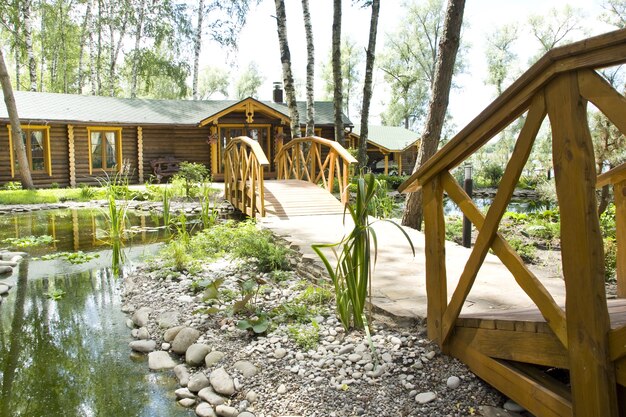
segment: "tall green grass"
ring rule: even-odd
[[[372,226],[374,222],[370,222],[372,212],[373,202],[379,190],[380,184],[371,174],[358,178],[355,202],[347,204],[346,208],[354,224],[353,230],[340,242],[332,244],[313,244],[312,247],[324,264],[334,284],[337,311],[340,321],[346,330],[352,326],[357,329],[364,329],[363,313],[366,303],[367,295],[371,293],[371,278],[377,255],[377,236]],[[397,224],[388,220],[383,220],[396,225],[406,238],[414,254],[415,250],[407,233]],[[336,265],[332,265],[328,257],[323,253],[323,249],[330,249],[335,257]]]

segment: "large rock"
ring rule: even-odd
[[[195,412],[198,417],[217,417],[212,407],[212,406],[207,403],[201,403],[196,407]]]
[[[185,355],[185,360],[187,364],[194,367],[199,366],[205,362],[205,358],[209,352],[210,349],[208,345],[195,343],[187,348]]]
[[[186,387],[188,384],[190,378],[190,374],[188,369],[186,365],[182,364],[180,364],[173,368],[176,378],[178,379],[179,383],[182,387]]]
[[[160,328],[168,329],[173,327],[177,325],[179,316],[178,312],[174,311],[166,311],[158,316],[157,320],[157,324],[158,324]]]
[[[157,370],[155,371],[171,369],[177,365],[173,358],[165,351],[156,351],[148,354],[148,365],[151,370]]]
[[[207,368],[209,368],[221,361],[225,356],[226,355],[222,352],[218,351],[213,351],[209,353],[208,353],[205,358],[205,364]]]
[[[189,390],[196,393],[202,390],[202,389],[210,386],[209,380],[203,372],[198,372],[190,377],[187,387]]]
[[[258,373],[258,369],[255,365],[248,361],[238,361],[234,363],[234,368],[240,371],[244,377],[248,378],[254,376]]]
[[[237,409],[237,408],[225,405],[221,404],[223,405],[218,405],[215,410],[216,414],[221,417],[237,417],[239,413]]]
[[[0,284],[0,295],[3,295],[9,292],[10,287],[4,284]]]
[[[150,335],[148,330],[146,327],[142,327],[137,330],[137,338],[143,340],[150,339]]]
[[[191,399],[195,399],[196,397],[195,393],[190,392],[188,388],[180,388],[175,391],[176,398],[179,399],[187,398]]]
[[[133,313],[131,318],[136,327],[145,327],[148,323],[149,319],[149,315],[152,313],[153,309],[149,307],[141,307]]]
[[[223,367],[221,367],[210,373],[210,383],[214,390],[217,393],[229,396],[233,395],[235,392],[234,380]]]
[[[129,344],[130,348],[134,351],[138,352],[147,353],[154,351],[156,347],[156,342],[153,340],[137,340],[135,341],[131,341]]]
[[[0,266],[0,275],[10,274],[13,272],[13,268],[10,266],[6,266]]]
[[[198,392],[198,397],[212,405],[215,406],[225,403],[225,398],[214,392],[211,387],[206,387]]]
[[[184,328],[186,327],[182,326],[176,326],[171,328],[170,328],[164,332],[164,336],[163,337],[165,342],[172,342],[179,332]]]
[[[200,335],[200,333],[198,330],[188,327],[186,327],[180,330],[172,342],[171,348],[173,352],[183,355],[189,347],[196,342]]]

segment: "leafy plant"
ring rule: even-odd
[[[167,186],[165,186],[162,190],[162,204],[163,216],[164,224],[166,228],[170,225],[171,220],[170,205],[170,201],[169,190]]]
[[[65,291],[61,289],[56,288],[51,288],[47,293],[46,291],[45,296],[50,299],[56,301],[60,300],[65,295]]]
[[[531,263],[535,262],[536,258],[536,247],[529,243],[525,243],[522,239],[516,238],[512,238],[508,240],[509,245],[513,248],[524,261]]]
[[[87,201],[93,199],[95,195],[95,193],[94,189],[87,184],[81,184],[79,187],[79,199],[82,201]]]
[[[67,261],[72,264],[80,264],[85,263],[95,258],[99,257],[99,253],[87,253],[80,251],[75,252],[58,252],[41,256],[39,259],[44,260],[63,259]]]
[[[217,220],[219,213],[214,207],[215,206],[214,201],[215,190],[211,188],[209,184],[203,182],[201,189],[201,220],[205,229],[212,226],[217,222]]]
[[[608,237],[603,240],[604,245],[605,263],[605,277],[607,281],[611,281],[615,279],[616,266],[617,256],[617,245],[615,239],[611,237]]]
[[[31,247],[46,245],[50,244],[56,241],[52,236],[46,235],[40,236],[30,236],[19,238],[5,238],[2,242],[14,247],[24,248]]]
[[[372,197],[369,209],[373,216],[379,218],[388,218],[392,216],[394,208],[394,200],[388,195],[387,182],[384,180],[380,180],[376,179],[376,191]]]
[[[363,329],[363,322],[362,317],[365,305],[366,298],[370,288],[370,281],[372,270],[375,265],[377,252],[377,240],[375,232],[370,221],[370,203],[377,190],[377,184],[373,175],[368,175],[359,178],[356,199],[353,204],[347,204],[346,208],[352,219],[354,227],[350,234],[339,242],[334,244],[314,244],[312,247],[324,264],[331,278],[334,285],[336,303],[338,314],[344,328],[349,329],[352,323],[356,329]],[[337,262],[335,266],[331,265],[330,261],[322,251],[324,249],[331,249]],[[408,235],[399,225],[390,221],[404,234],[414,254],[414,247]],[[372,251],[374,255],[374,262],[371,262]],[[341,248],[339,253],[336,251]]]
[[[318,323],[313,320],[309,325],[303,325],[305,324],[289,326],[288,329],[289,336],[293,339],[297,346],[304,350],[309,350],[316,349],[319,343],[319,327]]]
[[[3,189],[7,190],[11,190],[15,191],[16,190],[22,190],[22,186],[21,182],[17,181],[10,181],[6,183],[5,183],[3,187]]]
[[[270,319],[266,313],[260,313],[250,318],[238,321],[237,325],[238,329],[247,330],[257,335],[266,333],[271,323]]]
[[[185,197],[190,198],[190,191],[193,185],[198,183],[203,182],[209,177],[209,172],[205,165],[197,163],[187,162],[185,161],[180,164],[179,171],[174,177],[176,179],[182,179],[185,184]]]

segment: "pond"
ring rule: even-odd
[[[0,239],[51,234],[57,241],[47,246],[25,249],[30,254],[10,277],[0,279],[0,283],[9,281],[15,285],[0,305],[0,417],[35,416],[190,416],[195,414],[176,405],[173,392],[178,387],[171,373],[153,373],[148,370],[146,356],[133,356],[127,344],[132,340],[126,324],[126,315],[121,312],[120,287],[132,264],[155,252],[164,238],[163,230],[155,229],[157,219],[147,215],[129,215],[132,225],[146,227],[123,246],[127,261],[116,277],[111,266],[113,254],[106,242],[106,223],[99,210],[81,209],[32,212],[0,217]],[[62,259],[43,260],[37,258],[54,252],[79,250],[99,256],[86,263],[73,265]],[[56,301],[45,296],[56,289],[65,294]]]

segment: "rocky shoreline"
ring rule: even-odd
[[[265,334],[257,335],[239,328],[231,309],[237,298],[210,307],[193,289],[195,280],[223,280],[222,286],[232,295],[241,281],[253,277],[267,283],[255,298],[255,308],[266,311],[303,301],[311,280],[320,275],[297,252],[291,260],[293,271],[285,273],[281,282],[273,282],[269,274],[262,274],[245,264],[223,259],[206,265],[196,274],[180,274],[164,267],[161,261],[154,260],[141,266],[124,279],[123,309],[129,316],[127,324],[136,340],[129,343],[134,355],[147,355],[147,366],[154,372],[174,372],[180,385],[175,394],[179,405],[191,409],[200,417],[353,416],[512,416],[519,415],[499,408],[505,402],[501,395],[476,377],[460,362],[440,353],[437,346],[426,339],[424,326],[398,327],[390,319],[378,318],[374,320],[371,338],[360,332],[346,333],[334,315],[331,304],[309,305],[316,317],[298,324],[297,319],[274,323]],[[506,402],[507,409],[515,410],[515,403]]]

